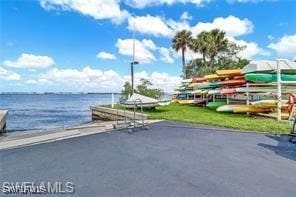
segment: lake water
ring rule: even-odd
[[[13,95],[5,94],[0,95],[0,109],[5,109],[9,110],[9,114],[7,124],[7,131],[15,131],[37,129],[45,129],[65,127],[73,125],[77,125],[82,123],[91,122],[91,117],[90,106],[93,105],[111,104],[111,94],[74,94],[62,95],[46,94],[40,95],[18,94]],[[120,96],[119,94],[114,94],[115,102],[119,101]]]

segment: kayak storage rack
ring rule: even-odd
[[[119,105],[124,109],[121,109],[117,108],[117,114],[119,117],[119,111],[122,110],[123,110],[123,117],[121,118],[117,118],[116,123],[112,125],[114,129],[128,129],[129,134],[130,133],[133,133],[137,128],[145,130],[148,130],[149,128],[147,124],[146,124],[144,120],[143,103],[141,100],[142,99],[135,99],[133,102],[132,106],[133,112],[133,116],[131,117],[126,116],[127,106],[125,103],[120,103]],[[137,109],[140,108],[140,117],[139,114],[137,113]]]

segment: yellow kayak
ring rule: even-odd
[[[171,103],[178,103],[178,99],[173,99],[172,98]]]
[[[245,107],[245,105],[234,105],[226,104],[228,105],[223,105],[217,108],[216,111],[219,112],[233,112],[235,108],[240,107]]]
[[[249,112],[254,113],[272,112],[274,110],[271,108],[264,108],[252,106],[248,106],[247,105],[243,106],[238,106],[233,108],[233,112],[236,113],[245,113]]]
[[[225,76],[221,76],[216,74],[209,74],[211,75],[206,75],[205,74],[204,79],[208,81],[214,80],[221,79],[225,78]]]
[[[199,83],[194,83],[196,82],[189,84],[188,86],[189,88],[193,88]]]
[[[178,103],[182,105],[189,104],[194,104],[194,100],[178,100]]]
[[[277,102],[279,101],[275,100],[258,100],[260,101],[251,102],[251,105],[258,107],[277,107]],[[288,104],[288,100],[282,100],[282,104]]]
[[[198,94],[207,93],[203,90],[194,90],[193,89],[192,94]]]
[[[241,74],[241,69],[233,69],[229,70],[217,70],[216,73],[217,75],[222,76],[232,76],[241,75],[242,73]]]

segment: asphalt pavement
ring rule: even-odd
[[[0,151],[0,178],[3,191],[3,183],[28,182],[40,183],[45,182],[53,183],[58,182],[64,184],[69,181],[74,184],[75,190],[74,194],[65,194],[61,196],[77,196],[88,197],[97,196],[194,196],[233,197],[243,196],[296,197],[296,145],[289,143],[287,137],[260,134],[231,132],[220,128],[164,121],[150,125],[150,130],[138,130],[131,135],[125,130],[97,134],[14,149]],[[0,196],[11,196],[1,191]],[[44,194],[41,196],[56,196],[58,195]]]

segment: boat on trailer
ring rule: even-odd
[[[154,108],[159,105],[159,101],[156,99],[142,95],[135,93],[127,100],[122,104],[127,108],[134,108],[135,105],[139,107],[148,108]]]

